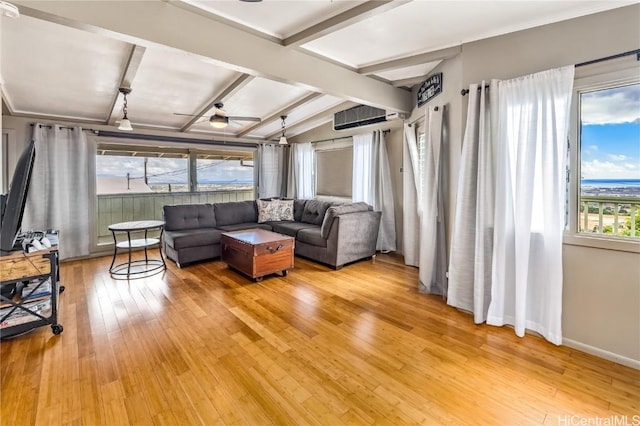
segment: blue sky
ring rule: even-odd
[[[602,90],[583,94],[581,101],[582,132],[581,136],[582,158],[581,173],[583,179],[640,179],[640,83],[615,89]]]

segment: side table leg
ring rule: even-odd
[[[147,241],[148,229],[145,229],[144,234],[145,245],[144,246],[145,264],[148,264],[148,258],[147,245]]]
[[[162,241],[164,227],[162,227],[160,228],[159,245],[159,250],[160,258],[163,264],[163,268],[166,269],[166,264],[165,260],[163,256],[162,250],[163,240]]]
[[[131,275],[130,274],[131,262],[131,251],[132,253],[131,238],[130,231],[127,231],[128,245],[128,259],[127,272],[127,276]]]
[[[117,241],[115,233],[115,231],[111,230],[114,241],[114,249],[113,258],[111,264],[109,268],[109,272],[111,272],[115,262],[117,253]]]

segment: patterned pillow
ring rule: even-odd
[[[262,200],[256,200],[257,205],[258,209],[258,223],[262,223],[272,221],[279,221],[279,201],[277,200],[268,201]]]
[[[271,200],[256,200],[258,211],[258,223],[261,223],[275,221],[294,221],[293,210],[293,200],[283,200],[273,199]]]
[[[279,221],[294,221],[294,200],[277,200],[279,207],[278,212],[279,210]]]

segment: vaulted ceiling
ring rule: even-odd
[[[406,0],[384,1],[302,0],[294,1],[265,0],[261,2],[185,0],[147,1],[13,1],[22,15],[16,19],[1,17],[1,68],[4,114],[117,125],[122,116],[123,97],[118,90],[121,86],[133,89],[128,98],[128,115],[135,129],[155,129],[254,140],[276,139],[281,130],[281,115],[286,115],[287,136],[296,135],[332,120],[334,112],[362,103],[392,111],[409,112],[413,105],[410,88],[423,81],[438,63],[459,53],[463,43],[632,4],[637,1],[482,1],[458,1]],[[207,121],[220,101],[229,116],[258,117],[260,122],[234,120],[224,129],[213,129]]]

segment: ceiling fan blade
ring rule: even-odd
[[[173,115],[184,116],[186,116],[197,117],[201,115],[192,114],[178,113],[177,113],[174,112]]]
[[[261,122],[261,119],[257,117],[253,117],[235,116],[226,116],[230,119],[228,120],[239,121],[244,121],[257,122]]]

